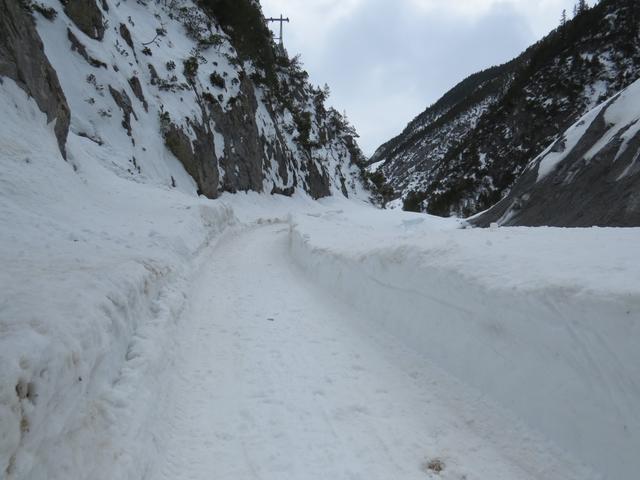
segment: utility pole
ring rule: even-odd
[[[284,18],[282,14],[281,13],[280,18],[267,18],[266,21],[269,22],[279,22],[280,24],[280,36],[275,40],[278,40],[282,49],[284,49],[283,36],[283,26],[284,22],[290,23],[288,22],[290,22],[289,18]]]

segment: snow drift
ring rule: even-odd
[[[67,145],[68,163],[60,155],[53,124],[47,126],[45,113],[11,80],[5,78],[0,86],[0,149],[3,158],[0,173],[0,414],[0,471],[9,478],[51,479],[66,478],[141,478],[145,464],[139,460],[154,446],[146,424],[152,418],[164,365],[169,360],[162,355],[188,293],[190,273],[207,246],[236,221],[225,203],[212,204],[166,186],[140,183],[122,178],[103,166],[109,159],[95,143],[71,133]],[[155,162],[162,177],[166,168],[185,182],[190,179],[179,164]]]
[[[291,226],[291,250],[298,264],[320,284],[370,317],[372,329],[382,328],[399,337],[424,356],[516,414],[573,455],[610,479],[634,478],[640,465],[637,455],[640,444],[640,354],[636,344],[640,329],[640,272],[637,268],[637,232],[633,230],[579,230],[539,229],[455,230],[455,222],[432,226],[426,217],[407,214],[401,217],[383,212],[350,211],[338,205],[337,210],[321,215],[296,215]]]

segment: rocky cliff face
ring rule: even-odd
[[[584,114],[637,79],[640,71],[640,47],[639,32],[640,4],[631,0],[603,0],[548,36],[510,63],[471,77],[447,94],[445,98],[460,90],[455,114],[442,119],[433,113],[437,104],[420,117],[397,139],[392,142],[395,148],[382,147],[373,158],[409,208],[446,216],[452,214],[468,216],[488,208],[506,196],[529,162]]]
[[[471,220],[474,225],[487,226],[493,222],[503,225],[536,226],[567,226],[571,227],[608,226],[627,227],[640,225],[640,79],[619,94],[589,112],[529,164],[508,195],[491,209]]]
[[[55,71],[44,54],[42,43],[35,27],[31,5],[11,0],[0,0],[0,62],[0,82],[4,76],[12,79],[36,101],[39,107],[47,116],[48,122],[55,122],[55,131],[61,152],[64,154],[70,119],[69,108]]]
[[[216,198],[223,192],[251,191],[286,194],[302,189],[315,198],[333,194],[348,195],[364,193],[360,179],[364,159],[354,139],[356,134],[339,113],[324,106],[327,91],[312,87],[297,58],[292,60],[274,44],[258,3],[252,0],[205,0],[195,3],[189,0],[112,1],[108,0],[0,0],[4,15],[0,19],[0,76],[9,76],[34,98],[53,122],[63,153],[68,134],[97,144],[104,155],[99,156],[110,169],[135,181],[150,181]],[[189,176],[178,174],[172,162],[180,163]]]

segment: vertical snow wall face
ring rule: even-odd
[[[349,253],[316,242],[311,234],[293,224],[290,239],[290,248],[296,262],[324,287],[352,305],[371,320],[371,328],[381,328],[398,337],[424,357],[513,412],[552,441],[608,479],[635,478],[640,467],[637,453],[640,447],[640,354],[637,346],[639,297],[631,295],[602,295],[551,286],[530,291],[514,288],[489,288],[470,280],[460,267],[442,268],[426,264],[420,250],[412,247],[380,248],[364,253]]]

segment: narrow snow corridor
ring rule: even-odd
[[[401,479],[554,479],[593,478],[509,417],[433,367],[388,336],[367,330],[366,320],[316,286],[289,260],[288,225],[272,225],[253,229],[223,239],[212,254],[195,286],[172,350],[166,354],[173,357],[164,396],[159,399],[164,415],[157,420],[155,433],[160,459],[148,476],[152,480],[214,480]]]

